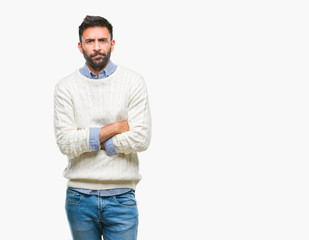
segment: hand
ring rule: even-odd
[[[122,133],[129,131],[130,129],[127,121],[123,121],[121,122],[117,122],[118,124],[118,132],[119,134]]]
[[[101,128],[99,139],[100,139],[100,143],[102,143],[106,141],[109,138],[113,137],[114,135],[123,133],[129,131],[130,129],[127,121],[123,121],[121,122],[115,122],[111,124],[105,126]]]
[[[101,149],[100,147],[101,150],[105,150],[105,147],[103,143],[100,143]]]

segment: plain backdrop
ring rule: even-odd
[[[242,0],[192,1],[104,1],[7,1],[0,6],[1,87],[0,101],[1,119],[0,218],[1,222],[0,239],[63,240],[71,239],[64,208],[66,181],[61,175],[67,163],[66,157],[60,153],[55,141],[53,126],[53,98],[55,83],[84,64],[84,58],[77,49],[78,37],[78,27],[86,15],[99,15],[108,19],[114,26],[115,49],[112,55],[113,62],[141,73],[147,82],[153,121],[153,135],[151,145],[147,151],[140,154],[140,172],[143,178],[137,188],[136,196],[140,214],[139,240],[176,239],[227,240],[233,239],[242,240],[308,239],[309,212],[308,173],[309,116],[308,111],[309,96],[308,92],[309,36],[308,32],[309,12],[308,1],[269,0],[249,1]]]

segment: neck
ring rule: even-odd
[[[98,76],[100,71],[105,68],[108,64],[110,60],[102,67],[100,68],[95,68],[89,65],[87,61],[86,63],[87,65],[91,72],[93,72],[96,76],[97,74],[97,78]]]

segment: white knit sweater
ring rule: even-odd
[[[60,150],[64,154],[68,156],[68,165],[64,172],[64,176],[68,179],[68,186],[73,187],[91,189],[135,188],[137,183],[141,180],[137,152],[146,150],[149,145],[151,137],[151,119],[146,86],[144,81],[141,75],[137,73],[120,66],[118,66],[116,71],[109,77],[102,79],[89,79],[80,74],[79,69],[58,82],[55,88],[54,103],[54,123],[56,140]],[[116,155],[108,156],[104,150],[100,150],[91,152],[89,145],[89,128],[94,127],[102,127],[112,122],[128,120],[130,131],[120,134],[115,135],[112,140],[116,150]]]

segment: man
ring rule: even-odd
[[[136,184],[142,179],[138,172],[139,165],[137,152],[146,150],[149,145],[151,136],[151,119],[147,92],[144,80],[141,75],[118,65],[113,64],[110,57],[115,45],[113,38],[112,26],[106,19],[96,16],[86,16],[79,28],[79,39],[78,47],[87,62],[84,66],[58,82],[55,88],[54,109],[54,117],[55,135],[60,151],[68,157],[68,165],[64,172],[64,176],[68,179],[66,201],[66,211],[73,239],[78,240],[99,240],[103,234],[104,240],[137,240],[138,214],[135,197]]]

